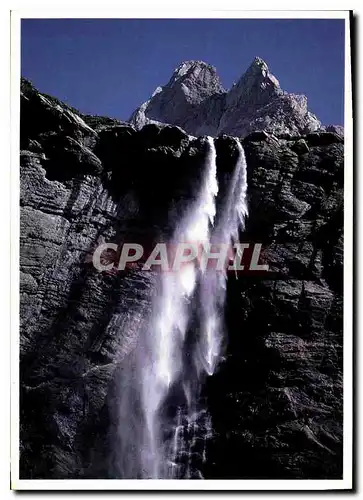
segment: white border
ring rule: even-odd
[[[352,286],[353,278],[352,260],[353,248],[353,145],[350,40],[349,11],[291,11],[281,10],[275,11],[203,9],[199,10],[177,9],[133,9],[126,6],[121,9],[97,9],[83,8],[78,10],[53,8],[13,10],[11,18],[11,207],[11,338],[11,386],[12,390],[11,407],[11,486],[13,490],[192,490],[255,490],[259,491],[288,490],[339,490],[352,488],[352,427],[353,366],[352,362],[353,348]],[[19,280],[18,276],[19,262],[19,177],[19,146],[18,142],[20,119],[19,89],[20,75],[20,22],[22,18],[119,18],[299,18],[345,19],[345,178],[344,197],[345,203],[344,226],[344,463],[342,480],[156,480],[25,480],[19,479],[19,349]]]
[[[58,8],[37,8],[17,10],[12,10],[12,14],[18,16],[18,19],[24,18],[94,18],[98,19],[119,18],[140,18],[144,19],[161,18],[182,18],[186,19],[203,18],[207,19],[216,18],[272,19],[348,19],[349,15],[349,10],[334,10],[330,11],[318,10],[257,10],[249,9],[243,10],[227,9],[207,9],[193,10],[191,14],[191,8],[180,8],[156,7],[150,10],[144,8],[138,9],[126,5],[121,8],[116,8],[111,9],[103,8],[90,8],[89,10],[79,9],[72,9],[70,17],[70,9]]]
[[[344,274],[343,297],[343,408],[344,421],[343,446],[343,479],[352,486],[353,460],[353,195],[354,191],[353,182],[353,129],[352,98],[352,84],[349,17],[345,24],[345,71],[344,132],[345,139],[344,148]]]
[[[11,275],[11,399],[11,489],[17,489],[19,473],[19,250],[20,220],[19,195],[20,191],[19,180],[19,160],[20,156],[19,145],[20,119],[20,59],[20,18],[18,19],[11,14],[11,51],[10,72],[11,80],[10,87],[11,109],[10,123],[11,135],[11,167],[10,171],[11,193],[10,205],[11,227],[11,252],[10,257]]]

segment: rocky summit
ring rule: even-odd
[[[149,123],[165,123],[179,126],[191,135],[206,135],[217,136],[223,134],[244,137],[254,131],[264,131],[276,134],[289,133],[295,135],[304,134],[321,129],[321,124],[317,117],[308,110],[306,96],[284,92],[281,88],[278,79],[270,72],[266,62],[257,56],[237,83],[228,91],[223,88],[215,68],[202,61],[184,61],[175,71],[167,84],[156,89],[150,99],[141,105],[130,118],[130,122],[138,129]]]
[[[149,319],[153,298],[157,293],[155,272],[143,272],[138,264],[122,272],[99,272],[92,264],[92,254],[101,241],[152,243],[167,239],[180,216],[195,199],[195,191],[201,184],[207,142],[200,134],[215,134],[216,171],[220,187],[231,175],[238,153],[237,143],[244,149],[247,173],[248,217],[240,241],[262,243],[262,260],[270,265],[269,276],[229,276],[224,314],[227,331],[225,353],[217,372],[207,378],[202,394],[212,425],[198,468],[202,477],[209,479],[338,479],[342,477],[343,409],[343,288],[343,212],[344,138],[340,129],[321,130],[319,122],[307,109],[306,98],[284,93],[262,60],[256,59],[238,83],[227,93],[222,87],[214,68],[202,62],[182,63],[166,86],[156,90],[152,98],[134,113],[131,124],[104,117],[85,115],[21,80],[20,198],[20,477],[24,479],[81,479],[122,478],[126,463],[130,464],[130,454],[123,454],[128,431],[125,422],[135,417],[134,433],[139,428],[137,403],[131,415],[124,410],[123,400],[130,387],[126,382],[138,349],[139,335]],[[239,144],[230,134],[244,137]]]

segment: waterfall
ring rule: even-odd
[[[199,470],[192,462],[205,460],[205,445],[213,430],[207,409],[200,403],[200,394],[204,378],[213,374],[222,353],[224,334],[223,316],[226,288],[226,270],[218,272],[203,265],[203,259],[196,259],[183,265],[179,271],[161,272],[160,287],[155,297],[150,321],[139,343],[134,361],[136,368],[134,389],[127,385],[127,393],[133,390],[138,391],[137,408],[141,416],[136,424],[127,427],[131,434],[126,438],[128,451],[132,448],[138,457],[136,468],[126,463],[124,473],[130,477],[155,478],[202,478]],[[226,246],[238,240],[238,234],[247,213],[246,193],[247,189],[246,164],[243,148],[237,140],[238,158],[220,207],[220,214],[216,214],[216,202],[218,191],[216,153],[214,140],[208,136],[204,180],[195,201],[191,203],[175,229],[170,243],[174,245],[192,242],[201,244],[204,249],[223,242]],[[136,411],[135,405],[126,405],[123,410],[125,420],[127,411]]]

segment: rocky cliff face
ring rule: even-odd
[[[322,126],[319,120],[308,110],[306,96],[290,94],[282,90],[278,81],[270,72],[266,63],[261,59],[256,57],[246,72],[229,91],[224,90],[214,67],[200,61],[190,61],[182,63],[174,72],[169,82],[163,87],[158,87],[150,99],[139,107],[132,115],[130,122],[139,128],[148,123],[166,123],[179,126],[192,135],[209,135],[216,136],[223,134],[243,137],[256,130],[280,134],[284,133],[303,134],[317,130]]]
[[[138,330],[147,319],[155,286],[155,275],[136,267],[122,273],[98,272],[91,263],[93,249],[102,241],[151,243],[167,236],[200,179],[200,166],[205,153],[203,140],[190,137],[177,127],[149,125],[137,130],[130,125],[104,118],[84,116],[53,98],[40,93],[23,80],[21,100],[21,263],[20,282],[21,330],[20,402],[21,478],[114,478],[119,474],[114,452],[119,435],[114,410],[118,400],[117,382],[132,350],[137,346]],[[272,272],[268,280],[249,276],[229,279],[226,318],[229,335],[227,356],[218,373],[209,379],[205,392],[215,432],[208,449],[204,475],[209,478],[339,478],[342,474],[342,382],[343,138],[334,131],[302,134],[314,122],[307,115],[300,126],[292,114],[295,135],[250,134],[243,142],[247,158],[250,214],[243,239],[263,243],[264,257]],[[200,120],[199,111],[209,100],[209,107],[224,107],[227,100],[244,107],[239,90],[249,88],[262,108],[285,98],[272,75],[261,76],[261,84],[266,82],[266,100],[249,83],[248,74],[226,95],[210,66],[191,63],[180,67],[167,86],[152,98],[153,104],[165,94],[175,106],[166,106],[159,118],[178,116],[185,131],[188,118],[195,111],[200,122],[198,131],[232,127],[233,113],[216,124],[210,116]],[[228,170],[236,157],[235,142],[225,134],[216,140],[218,171]],[[133,120],[140,128],[142,116],[138,111]],[[261,66],[258,60],[249,72],[260,72]]]
[[[336,134],[323,133],[284,139],[262,134],[251,134],[244,141],[249,177],[249,218],[243,240],[262,243],[264,261],[270,264],[271,279],[229,279],[227,313],[229,343],[227,359],[216,376],[209,379],[208,392],[217,435],[209,450],[209,477],[310,478],[342,477],[342,316],[343,236],[343,143]]]

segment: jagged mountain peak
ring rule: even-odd
[[[249,77],[251,79],[255,78],[268,80],[277,88],[281,88],[278,80],[269,70],[267,63],[261,58],[256,56],[248,68],[244,75],[242,75],[241,79]]]
[[[285,92],[281,89],[278,79],[271,73],[267,64],[262,58],[256,56],[246,71],[228,92],[223,88],[215,67],[203,61],[195,60],[182,61],[174,71],[169,81],[165,86],[157,88],[150,99],[141,105],[133,114],[130,120],[138,129],[148,123],[166,123],[179,126],[191,135],[213,135],[228,134],[242,137],[253,131],[262,130],[279,134],[284,133],[296,134],[314,131],[321,127],[319,120],[308,110],[306,97]]]
[[[274,97],[282,93],[279,82],[275,76],[270,72],[267,63],[259,57],[255,57],[255,58],[246,71],[232,88],[227,99],[227,106],[230,107],[236,104],[236,101],[243,102],[248,102],[250,105],[255,104],[263,104],[269,101]]]
[[[213,66],[203,61],[199,60],[188,60],[180,63],[174,71],[173,75],[178,76],[183,76],[191,71],[200,70],[208,70],[213,72],[216,73],[216,68]]]
[[[181,62],[179,65],[174,71],[166,87],[171,87],[177,85],[186,85],[189,89],[193,90],[193,86],[197,88],[197,92],[193,92],[196,100],[200,102],[200,97],[204,98],[206,94],[208,95],[217,92],[225,92],[225,91],[221,83],[215,67],[203,61],[195,60]]]
[[[247,71],[249,70],[260,71],[268,71],[268,66],[266,62],[261,58],[257,56],[255,56]]]

